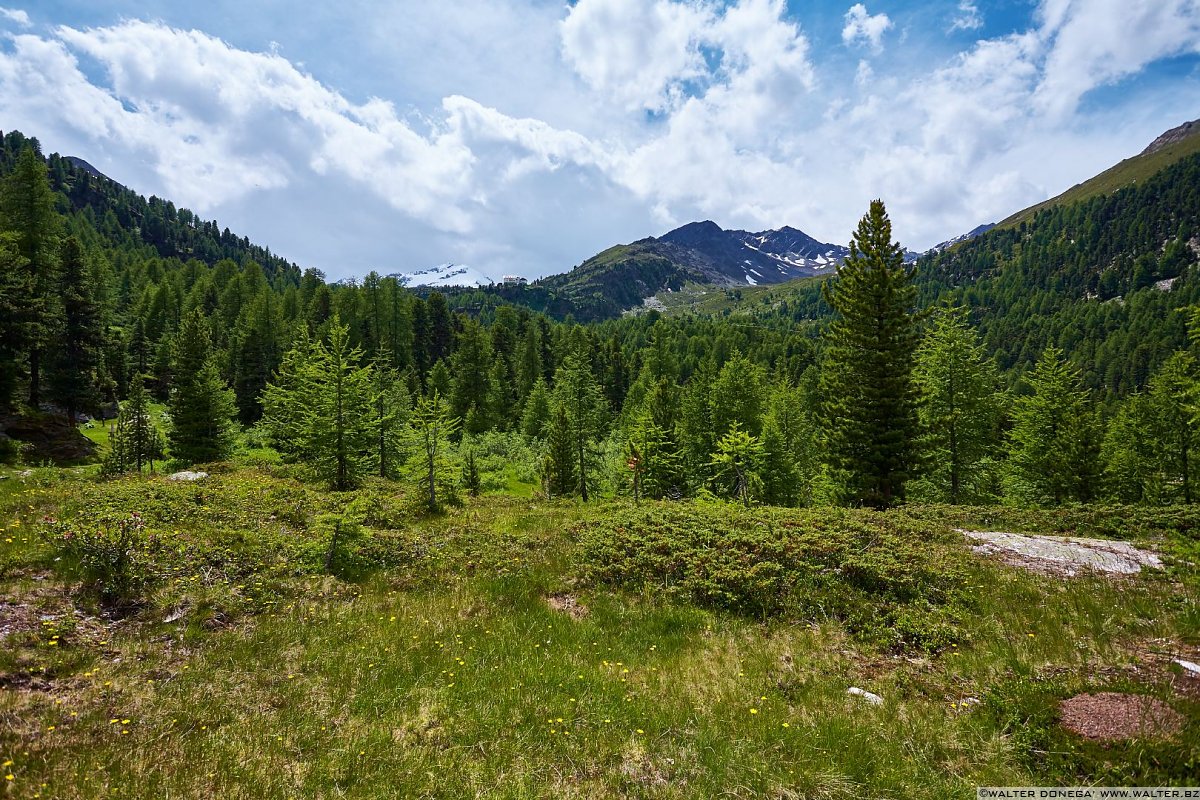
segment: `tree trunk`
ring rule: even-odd
[[[428,463],[429,503],[429,511],[436,511],[437,505],[436,497],[435,474],[436,450],[436,445],[427,447]]]
[[[28,402],[31,407],[36,410],[40,403],[40,348],[36,346],[30,349],[29,356],[29,367],[30,371],[29,392]]]
[[[588,496],[585,461],[585,448],[584,433],[581,427],[577,431],[577,441],[579,464],[579,479],[581,490],[581,495],[584,502],[588,502]]]
[[[324,564],[324,569],[326,573],[331,572],[334,557],[335,557],[338,541],[341,530],[341,519],[335,523],[329,546],[325,555]]]

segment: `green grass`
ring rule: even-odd
[[[1181,557],[1171,571],[1117,582],[1096,578],[1064,582],[1002,568],[971,556],[948,528],[986,510],[910,509],[889,513],[755,510],[612,502],[589,505],[490,495],[436,517],[420,517],[394,485],[378,482],[355,494],[329,494],[264,469],[220,472],[198,485],[135,477],[104,483],[67,471],[39,470],[30,479],[0,482],[0,595],[13,632],[0,649],[0,761],[11,761],[4,791],[15,797],[788,797],[963,797],[976,785],[1190,783],[1200,762],[1200,707],[1171,690],[1169,671],[1146,660],[1147,643],[1200,644],[1196,564]],[[1060,731],[1053,715],[1058,700],[1094,688],[1115,688],[1160,696],[1189,718],[1188,728],[1175,740],[1094,746]],[[105,612],[86,589],[84,564],[63,556],[63,531],[85,538],[136,512],[144,525],[135,554],[156,576],[139,604]],[[955,608],[945,646],[926,649],[875,636],[853,612],[858,607],[925,617]],[[1195,544],[1187,510],[1169,510],[1160,522],[1143,512],[1135,538],[1184,555]],[[321,569],[330,518],[361,520],[330,577]],[[778,584],[747,581],[757,563],[777,565]],[[588,612],[576,618],[546,601],[569,594]],[[845,694],[851,684],[884,696],[878,709]],[[1051,528],[1065,521],[1053,515],[1024,517],[1024,527]],[[729,602],[766,591],[770,604]]]
[[[79,426],[80,432],[98,446],[97,457],[102,458],[108,452],[112,428],[115,424],[115,420],[95,420],[90,423],[86,423]],[[148,406],[151,419],[161,432],[165,434],[166,428],[165,414],[167,409],[166,404],[150,402]]]

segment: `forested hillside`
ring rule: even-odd
[[[263,447],[344,487],[370,472],[396,478],[417,468],[414,430],[425,436],[423,481],[435,506],[439,482],[452,494],[458,470],[473,471],[475,449],[525,463],[521,479],[551,494],[640,492],[654,497],[711,494],[782,505],[853,501],[847,469],[822,457],[846,412],[837,403],[866,377],[834,388],[830,319],[845,318],[829,301],[847,277],[781,287],[715,314],[646,314],[584,325],[554,319],[523,304],[532,296],[554,306],[546,286],[484,292],[417,294],[378,274],[334,285],[156,198],[146,201],[64,157],[42,158],[33,141],[11,132],[5,139],[3,205],[5,334],[3,404],[91,415],[130,397],[136,408],[119,421],[111,453],[110,470],[138,469],[153,456],[186,463],[225,459],[238,447]],[[1190,499],[1192,423],[1168,430],[1154,420],[1185,416],[1195,366],[1186,351],[1189,310],[1198,300],[1195,223],[1200,216],[1200,156],[1191,156],[1137,185],[1081,203],[1051,207],[1013,228],[998,229],[902,269],[913,290],[909,320],[922,345],[899,361],[913,364],[924,455],[912,459],[909,488],[923,498],[1059,502],[1074,498]],[[977,408],[938,408],[937,399],[950,375],[969,375]],[[869,245],[903,261],[885,216],[874,221],[885,238]],[[145,430],[143,409],[156,402],[168,404],[162,430]],[[949,440],[967,434],[970,453],[945,453]]]
[[[1012,227],[996,228],[945,251],[927,254],[916,263],[915,281],[921,306],[964,305],[1008,385],[1016,386],[1049,344],[1062,349],[1082,373],[1086,385],[1106,401],[1144,389],[1150,376],[1176,351],[1186,346],[1188,312],[1200,299],[1200,155],[1188,155],[1138,184],[1077,203],[1050,206]],[[724,297],[722,312],[740,324],[776,326],[781,319],[801,324],[828,319],[831,310],[822,297],[821,280],[811,279],[769,289],[745,290],[746,300],[734,298],[735,291],[709,292]]]
[[[1010,228],[1000,227],[950,250],[921,260],[918,279],[925,302],[948,300],[970,306],[984,342],[1002,369],[1027,369],[1049,343],[1062,348],[1083,371],[1087,385],[1122,396],[1144,387],[1150,374],[1185,343],[1187,310],[1200,299],[1200,275],[1195,268],[1200,256],[1200,156],[1192,154],[1141,183],[1077,203],[1051,206]]]

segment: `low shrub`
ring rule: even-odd
[[[86,525],[70,522],[48,521],[48,530],[52,541],[79,570],[84,590],[94,594],[104,606],[111,608],[125,608],[138,605],[145,601],[148,591],[160,576],[155,564],[160,543],[155,534],[147,533],[145,523],[140,514],[134,512],[127,515],[110,515]]]
[[[847,510],[796,511],[705,506],[702,510],[689,504],[663,503],[636,510],[625,510],[576,527],[580,545],[578,570],[584,581],[662,594],[699,605],[757,617],[783,616],[815,620],[829,618],[841,620],[858,636],[892,648],[936,651],[963,640],[962,621],[973,606],[967,590],[970,565],[964,549],[952,542],[945,529],[902,517]]]

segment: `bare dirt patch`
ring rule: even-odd
[[[547,597],[546,602],[553,610],[570,615],[574,619],[581,619],[585,617],[590,613],[588,608],[579,602],[577,598],[572,594],[555,594]]]
[[[1177,695],[1200,700],[1200,646],[1184,644],[1170,639],[1151,639],[1136,644],[1131,647],[1132,654],[1136,660],[1146,667],[1156,680],[1166,680]]]
[[[1061,722],[1064,728],[1082,737],[1095,741],[1110,741],[1141,738],[1168,738],[1182,728],[1185,718],[1162,701],[1146,696],[1106,692],[1077,695],[1060,703]]]
[[[1072,577],[1089,571],[1117,575],[1130,575],[1138,573],[1144,568],[1162,568],[1162,563],[1156,554],[1135,547],[1126,542],[1110,540],[983,531],[958,530],[974,542],[972,548],[977,554],[998,556],[1005,564],[1052,576]]]

